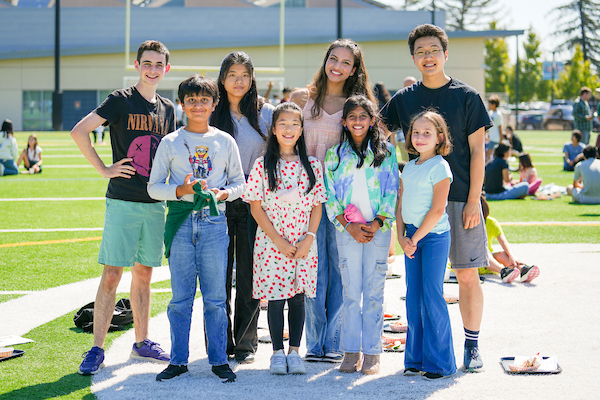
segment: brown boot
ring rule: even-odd
[[[370,355],[364,354],[364,360],[361,372],[366,375],[378,374],[380,369],[380,355]]]
[[[345,353],[344,358],[340,366],[339,371],[345,373],[353,373],[359,371],[361,367],[362,363],[362,355],[359,351],[359,353]]]

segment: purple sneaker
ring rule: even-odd
[[[170,356],[161,348],[159,344],[148,339],[144,339],[144,344],[141,348],[137,348],[134,343],[130,357],[132,359],[151,361],[162,363],[170,363]]]
[[[83,354],[82,356],[84,359],[81,364],[78,373],[82,375],[92,375],[97,373],[100,369],[104,367],[103,360],[104,362],[104,350],[94,345],[91,350]]]

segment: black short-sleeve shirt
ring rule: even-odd
[[[503,192],[506,190],[503,186],[503,170],[510,168],[506,160],[502,158],[495,158],[486,165],[485,172],[485,189],[486,193],[493,194],[498,194]]]
[[[488,129],[493,125],[481,98],[476,90],[468,85],[458,80],[452,78],[447,84],[437,89],[431,89],[424,86],[421,81],[399,91],[394,96],[381,110],[382,117],[388,128],[392,132],[402,128],[403,132],[409,132],[411,118],[428,108],[435,108],[446,120],[453,145],[453,151],[445,158],[451,167],[454,178],[450,188],[449,201],[467,202],[470,186],[470,149],[467,137],[482,127]]]
[[[174,107],[173,103],[157,94],[155,103],[148,102],[133,86],[126,89],[114,91],[105,100],[94,112],[108,121],[112,149],[113,163],[127,157],[134,159],[129,163],[135,168],[136,172],[130,179],[124,178],[111,178],[109,182],[106,197],[114,199],[136,202],[153,203],[158,201],[150,198],[147,192],[147,186],[156,150],[163,137],[174,130],[175,126]]]

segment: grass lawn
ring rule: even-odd
[[[101,268],[97,263],[101,232],[77,230],[83,228],[102,228],[104,220],[104,200],[81,200],[59,201],[55,200],[21,201],[0,201],[0,280],[0,291],[41,290],[100,276]],[[93,338],[74,327],[72,317],[78,306],[69,314],[32,330],[25,336],[34,339],[34,343],[16,346],[27,351],[26,356],[0,364],[0,399],[95,398],[90,390],[91,380],[76,373],[83,352],[89,350]],[[87,198],[104,196],[107,183],[82,156],[67,132],[36,132],[43,151],[43,173],[38,175],[24,175],[1,177],[0,199],[45,198]],[[575,222],[598,221],[600,206],[573,205],[569,196],[550,201],[522,200],[490,202],[491,214],[502,223],[565,221]],[[573,172],[562,172],[562,145],[570,139],[570,132],[519,131],[525,150],[532,155],[533,162],[545,184],[553,182],[562,186],[572,183]],[[503,229],[510,243],[563,243],[600,242],[600,228],[589,226],[516,226],[504,225]],[[170,298],[170,293],[153,293],[152,316],[164,312]],[[105,162],[110,163],[110,146],[99,146],[98,151]],[[4,303],[23,295],[14,293],[0,293],[0,302]],[[26,142],[29,132],[18,132],[16,136],[21,149]],[[45,232],[7,232],[1,230],[36,229],[49,229]],[[152,285],[154,289],[170,288],[170,281],[162,281]],[[123,332],[113,332],[107,336],[107,346]],[[397,255],[402,253],[397,245]],[[69,231],[53,231],[60,228]]]

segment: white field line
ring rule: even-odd
[[[600,226],[600,221],[530,221],[526,222],[502,222],[501,225],[504,226]]]
[[[81,154],[49,154],[43,156],[44,159],[49,158],[86,158]],[[113,155],[109,153],[99,153],[101,154],[97,154],[101,157],[110,157]]]
[[[100,227],[94,228],[54,228],[46,229],[42,228],[30,229],[0,229],[0,233],[12,233],[45,232],[66,232],[89,231],[101,231],[104,229]]]
[[[39,291],[31,290],[0,290],[0,295],[28,295],[32,294],[41,293],[43,292],[43,290]],[[151,289],[152,294],[153,293],[170,293],[172,290],[169,288],[159,288],[155,289]]]
[[[73,198],[0,198],[0,201],[12,202],[23,201],[80,201],[95,200],[93,201],[100,200],[105,200],[105,197],[75,197]]]

